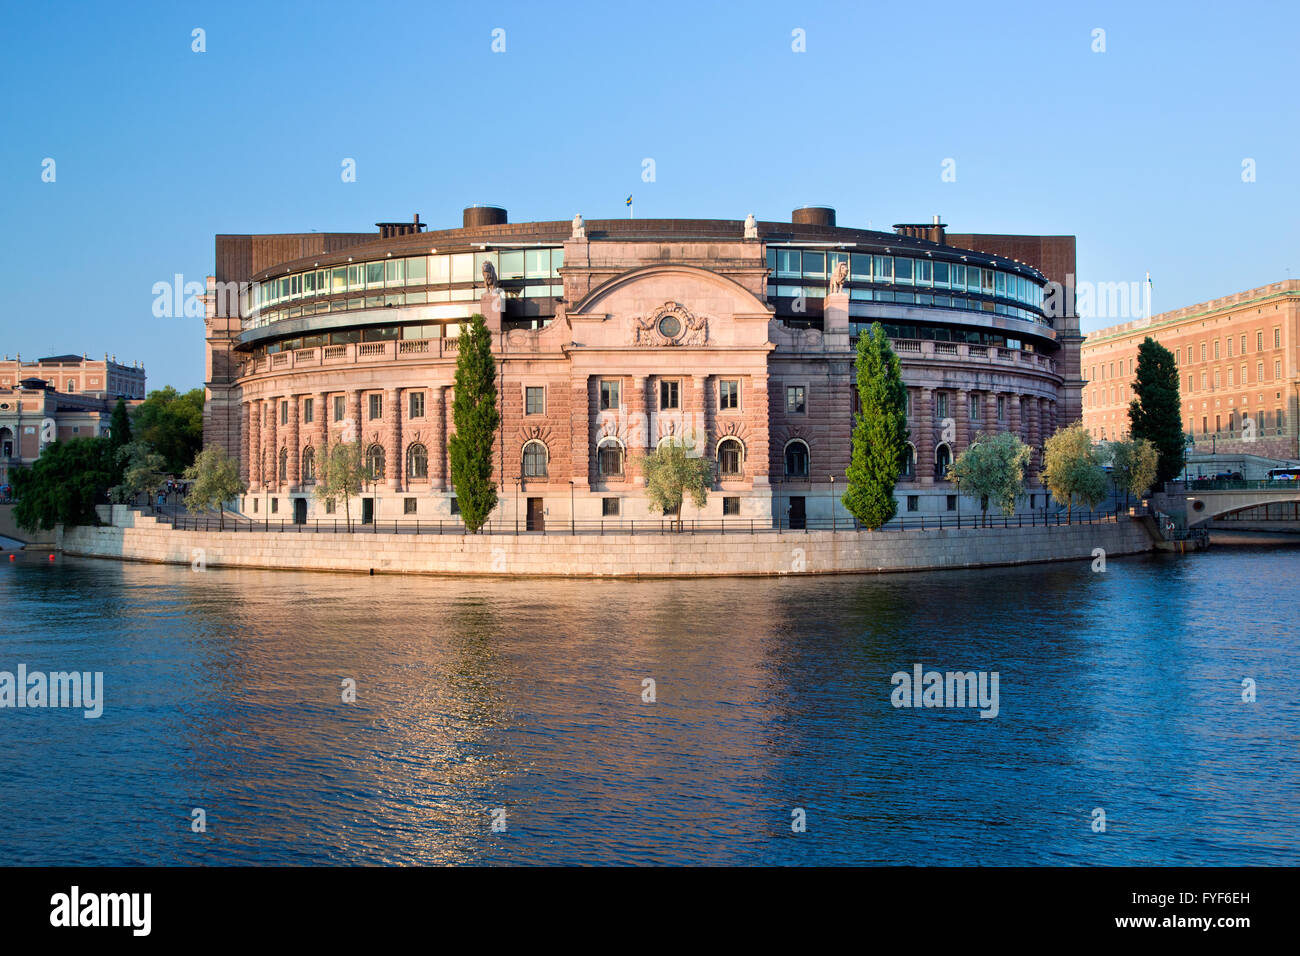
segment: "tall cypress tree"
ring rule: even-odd
[[[133,441],[130,417],[124,399],[119,397],[110,421],[110,431],[107,444],[108,454],[107,458],[110,471],[110,485],[120,484],[126,467],[125,461],[120,459],[119,451]]]
[[[1174,480],[1183,469],[1185,446],[1180,406],[1179,373],[1173,354],[1150,336],[1139,345],[1134,388],[1137,397],[1129,405],[1130,436],[1133,441],[1149,440],[1155,447],[1158,455],[1155,489],[1161,490],[1165,482]]]
[[[461,330],[454,388],[453,417],[456,431],[448,443],[452,481],[465,527],[472,533],[477,533],[497,503],[497,490],[492,478],[492,451],[501,418],[497,406],[496,367],[492,354],[490,334],[482,314],[475,314]]]
[[[847,471],[848,487],[843,499],[846,509],[868,528],[874,530],[893,518],[898,507],[892,492],[902,470],[909,432],[906,425],[906,389],[902,380],[900,363],[880,323],[873,323],[869,331],[860,334],[857,342],[856,375],[860,406],[852,435],[852,457]]]

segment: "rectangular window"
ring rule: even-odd
[[[946,511],[955,511],[957,504],[957,495],[946,495]]]
[[[278,498],[270,498],[270,509],[272,514],[278,513]]]
[[[425,393],[421,392],[412,392],[409,396],[409,417],[413,419],[422,418],[425,416]]]
[[[1273,329],[1273,348],[1278,349],[1282,347],[1282,329]]]
[[[600,498],[600,516],[603,518],[617,518],[619,514],[619,498]]]
[[[1232,338],[1228,337],[1226,340],[1226,357],[1233,357],[1233,349],[1234,343]]]
[[[740,513],[740,497],[724,497],[723,502],[723,516],[738,516]]]
[[[1264,379],[1264,366],[1262,362],[1257,363],[1257,376],[1256,381],[1261,383]]]
[[[417,514],[417,499],[413,497],[407,497],[403,499],[404,514],[408,515]]]
[[[314,400],[311,398],[305,398],[303,401],[303,424],[311,424],[314,420]]]
[[[457,496],[454,496],[449,499],[450,511],[450,515],[460,515],[460,508]]]
[[[788,386],[786,390],[786,410],[787,414],[804,414],[806,411],[806,395],[804,386]]]
[[[1200,344],[1200,359],[1203,363],[1206,359],[1207,353],[1206,345],[1204,342]]]
[[[1263,350],[1263,331],[1257,331],[1256,336],[1256,348],[1257,352]]]
[[[600,410],[618,410],[621,406],[621,380],[602,380],[600,384]]]
[[[937,396],[937,408],[936,406],[937,417],[942,420],[948,418],[949,407],[948,402],[948,395],[945,393],[939,393]]]
[[[289,406],[287,401],[282,401],[280,404],[280,425],[287,425],[289,417]]]
[[[996,416],[998,422],[1006,422],[1006,415],[1005,398],[999,395],[996,399]]]
[[[258,513],[259,509],[259,499],[255,498],[253,500],[253,513]]]
[[[325,514],[335,514],[335,508],[336,502],[332,499],[325,499]]]
[[[525,414],[530,415],[538,415],[545,414],[545,391],[544,387],[538,386],[528,386],[525,390]]]
[[[382,418],[382,400],[383,396],[380,394],[372,394],[368,396],[368,418],[371,420],[378,420]]]
[[[679,382],[674,380],[664,380],[660,382],[660,410],[678,409],[680,407]]]
[[[1281,365],[1280,361],[1275,361],[1274,370],[1274,379],[1281,379]]]
[[[335,396],[333,400],[333,417],[335,422],[342,421],[345,416],[345,396]]]
[[[972,420],[977,420],[980,418],[979,407],[980,403],[979,396],[975,394],[971,394],[969,398],[969,418]]]
[[[737,410],[739,406],[739,380],[724,380],[719,382],[719,410]]]
[[[1215,360],[1218,360],[1220,357],[1220,344],[1219,340],[1215,340],[1213,344],[1213,355]]]
[[[919,510],[919,495],[907,495],[906,498],[907,511],[911,512],[915,512]]]
[[[1207,373],[1204,371],[1202,371],[1200,377],[1200,388],[1203,390],[1207,388]]]

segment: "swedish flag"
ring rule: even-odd
[[[632,195],[629,195],[625,201],[625,205],[632,206],[633,200]]]

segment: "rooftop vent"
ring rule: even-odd
[[[836,214],[834,208],[822,205],[807,205],[793,210],[791,220],[794,224],[822,226],[827,227],[836,227]]]
[[[469,228],[483,226],[504,225],[508,221],[506,209],[492,204],[473,204],[463,209],[463,228]]]
[[[412,222],[380,222],[376,224],[380,231],[380,238],[385,239],[407,235],[416,234],[424,230],[426,226],[420,222],[418,213],[413,216]]]
[[[924,239],[941,244],[946,244],[946,224],[942,223],[940,215],[933,215],[931,224],[895,224],[893,228],[897,234],[914,238]]]

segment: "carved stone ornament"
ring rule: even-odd
[[[669,301],[645,315],[633,318],[633,344],[656,346],[704,346],[708,340],[707,318],[696,315],[677,302]]]

